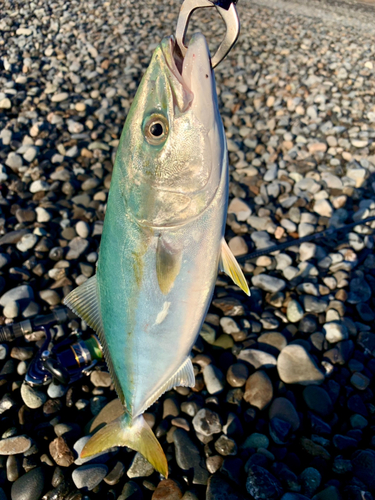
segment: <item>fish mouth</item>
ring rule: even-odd
[[[212,79],[212,71],[210,54],[206,40],[202,33],[195,33],[191,39],[184,58],[174,36],[168,37],[162,45],[162,49],[165,61],[172,75],[179,83],[184,91],[189,94],[191,93],[194,95],[198,89],[201,90],[198,80],[205,79],[205,87],[211,87]]]

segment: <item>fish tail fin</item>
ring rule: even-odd
[[[94,455],[114,446],[126,446],[142,454],[150,463],[153,467],[165,477],[168,477],[168,465],[166,457],[160,444],[153,432],[141,414],[129,423],[125,413],[114,421],[108,424],[91,437],[84,447],[80,454],[80,458],[85,458]]]

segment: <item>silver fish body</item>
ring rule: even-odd
[[[141,452],[162,474],[167,475],[166,460],[156,439],[140,415],[165,392],[177,385],[194,386],[194,374],[189,354],[199,332],[212,297],[219,265],[248,293],[248,288],[241,271],[224,240],[228,193],[228,162],[224,130],[218,108],[215,84],[208,48],[203,35],[195,34],[183,61],[175,58],[173,37],[164,39],[155,51],[149,67],[141,83],[125,124],[116,158],[108,201],[96,275],[71,293],[65,302],[97,331],[103,345],[105,357],[124,409],[124,415],[117,421],[100,430],[86,445],[82,455],[87,456],[116,444],[126,445]]]

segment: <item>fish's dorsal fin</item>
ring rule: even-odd
[[[94,275],[85,282],[76,288],[67,295],[63,302],[67,306],[76,314],[81,318],[98,334],[104,354],[105,360],[109,369],[110,374],[115,386],[116,391],[122,403],[124,404],[124,396],[118,379],[113,368],[104,333],[104,330],[101,316],[97,285],[96,275]]]
[[[247,282],[239,265],[236,259],[230,249],[223,236],[221,244],[221,252],[220,256],[219,267],[220,271],[225,272],[233,281],[237,285],[250,297],[250,291]]]
[[[147,399],[139,410],[137,408],[137,415],[139,415],[146,411],[154,402],[158,400],[160,396],[169,390],[176,386],[190,387],[194,387],[195,383],[195,378],[193,366],[190,358],[188,357],[174,375],[169,379],[154,393]]]

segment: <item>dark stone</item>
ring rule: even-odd
[[[316,332],[317,328],[317,321],[315,316],[311,314],[306,314],[300,321],[298,325],[298,330],[304,333],[312,333]]]
[[[218,472],[209,478],[207,487],[206,496],[206,500],[246,500],[246,497],[238,491],[237,487],[234,483],[230,483],[222,473]]]
[[[290,423],[277,417],[275,417],[270,420],[269,427],[270,435],[274,442],[279,445],[285,444],[287,442],[291,432],[292,427]]]
[[[325,422],[317,416],[314,414],[308,411],[308,415],[310,420],[312,433],[317,434],[323,436],[330,436],[332,431],[330,425]]]
[[[327,393],[323,388],[315,386],[309,386],[304,389],[303,394],[303,398],[308,407],[313,411],[317,413],[322,416],[327,416],[332,413],[333,409],[332,401]]]
[[[45,484],[45,473],[43,467],[34,468],[14,482],[11,489],[11,500],[39,500],[43,492]]]
[[[348,409],[354,413],[357,413],[361,415],[366,418],[368,416],[368,412],[366,406],[359,395],[356,394],[354,395],[348,399],[347,404]]]
[[[283,492],[280,482],[268,471],[264,468],[253,464],[249,469],[246,483],[246,487],[249,494],[252,495],[255,500],[278,500],[281,496]]]
[[[123,487],[121,495],[124,500],[142,500],[143,498],[143,494],[141,489],[135,481],[128,481]]]
[[[204,461],[201,457],[198,449],[192,441],[186,431],[178,427],[174,432],[173,436],[175,447],[176,460],[179,467],[184,470],[188,470],[193,469],[193,483],[205,485],[207,482],[209,474],[206,469]]]
[[[354,475],[358,478],[372,490],[375,490],[375,452],[372,450],[361,450],[356,452],[352,459],[353,469]]]
[[[357,440],[353,439],[353,438],[341,435],[335,435],[333,438],[333,443],[336,448],[340,451],[344,451],[353,450],[357,448],[358,444]]]

